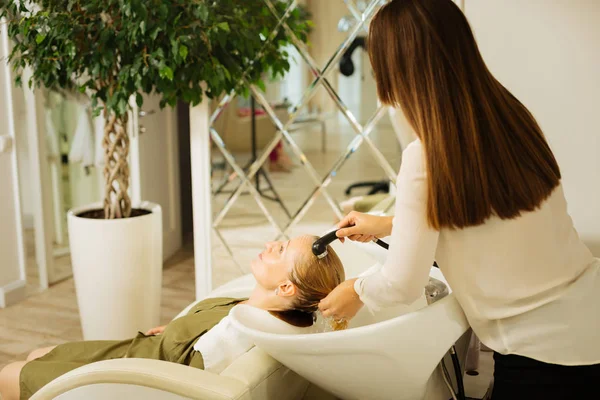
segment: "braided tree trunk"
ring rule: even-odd
[[[117,117],[112,113],[108,114],[106,109],[104,113],[105,119],[105,125],[104,136],[102,144],[105,152],[103,176],[105,180],[104,209],[105,219],[128,218],[131,214],[131,200],[128,194],[128,190],[130,175],[128,163],[129,139],[126,128],[127,124],[127,115],[121,117]]]

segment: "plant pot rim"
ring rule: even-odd
[[[67,213],[67,218],[69,219],[73,218],[92,221],[99,223],[110,223],[126,221],[133,219],[146,218],[150,217],[154,214],[161,211],[160,205],[147,201],[143,201],[138,203],[132,204],[132,208],[137,209],[141,209],[149,212],[149,214],[134,217],[113,219],[97,219],[80,217],[79,215],[84,212],[94,210],[103,209],[103,202],[98,202],[72,208]]]

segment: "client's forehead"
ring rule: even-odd
[[[291,239],[287,249],[292,249],[296,251],[302,252],[311,251],[312,245],[315,240],[313,236],[309,235],[301,235],[295,237]]]

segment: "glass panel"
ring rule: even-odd
[[[387,111],[378,105],[372,73],[365,46],[368,22],[384,1],[327,0],[310,2],[309,7],[314,25],[309,46],[296,40],[294,48],[286,49],[291,56],[291,69],[284,79],[274,82],[266,82],[266,92],[253,88],[255,128],[255,149],[252,148],[252,98],[234,97],[234,101],[220,113],[217,105],[212,133],[215,149],[213,156],[214,227],[219,240],[216,251],[227,251],[239,265],[246,265],[255,255],[256,247],[268,240],[303,233],[318,234],[344,214],[342,208],[348,204],[347,187],[358,180],[387,182],[395,179],[399,164],[400,148]],[[273,11],[272,0],[265,0],[265,4]],[[228,221],[228,215],[235,215],[235,223]],[[226,186],[232,192],[227,194],[221,189]],[[279,29],[288,29],[284,22]]]

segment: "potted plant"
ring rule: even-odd
[[[292,37],[283,28],[271,35],[279,22],[263,0],[234,0],[224,1],[188,0],[0,0],[0,17],[4,17],[13,48],[9,60],[14,67],[17,84],[21,84],[24,69],[30,66],[31,74],[26,84],[88,101],[95,116],[102,114],[105,121],[104,142],[104,202],[68,212],[70,245],[77,296],[85,339],[115,339],[129,337],[139,329],[157,325],[159,321],[162,266],[162,230],[160,205],[146,203],[132,205],[129,195],[128,126],[129,101],[134,101],[141,107],[144,93],[161,95],[161,107],[174,106],[179,98],[195,106],[205,97],[213,98],[232,90],[244,90],[241,85],[249,83],[264,87],[260,77],[269,71],[272,76],[283,76],[289,68],[285,47],[291,43]],[[310,24],[304,11],[298,7],[288,14],[287,24],[298,38],[305,41]],[[287,10],[289,1],[269,0],[281,16]]]

